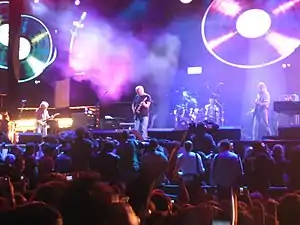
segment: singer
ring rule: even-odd
[[[255,107],[253,111],[253,126],[252,130],[253,136],[253,140],[260,140],[264,136],[270,136],[271,134],[271,130],[269,126],[268,118],[270,101],[270,95],[265,84],[266,83],[260,82],[258,85],[258,93],[255,102]]]
[[[152,100],[150,95],[146,93],[145,94],[144,87],[142,86],[137,86],[135,89],[136,94],[137,94],[134,99],[132,105],[132,109],[134,116],[135,130],[140,131],[143,138],[143,139],[147,139],[148,137],[148,133],[149,115],[149,111],[151,104]]]

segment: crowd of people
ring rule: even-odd
[[[122,132],[117,140],[108,137],[96,139],[82,127],[72,132],[66,132],[56,136],[46,136],[43,143],[27,143],[24,148],[17,145],[13,146],[8,150],[3,148],[1,152],[0,179],[0,222],[6,225],[54,225],[58,224],[75,225],[89,224],[102,225],[133,225],[137,224],[156,225],[190,225],[231,224],[234,220],[232,214],[237,213],[237,224],[246,225],[263,225],[267,224],[294,225],[300,224],[300,176],[298,172],[300,165],[300,148],[296,147],[292,151],[290,159],[285,159],[285,146],[276,145],[271,149],[261,142],[256,142],[251,146],[245,148],[244,154],[236,154],[234,145],[228,139],[216,143],[203,123],[199,123],[195,130],[186,133],[180,142],[154,139],[144,141],[138,132]],[[283,187],[287,189],[286,193],[279,196],[272,196],[269,191],[270,186]],[[177,184],[177,195],[171,195],[165,187],[169,184]],[[233,207],[235,201],[237,207]]]

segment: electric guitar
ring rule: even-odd
[[[138,113],[139,115],[142,105],[143,107],[143,103],[146,103],[148,97],[145,97],[134,109],[134,117],[135,119]]]
[[[46,126],[48,121],[50,121],[54,119],[56,119],[54,118],[60,115],[60,113],[57,113],[53,115],[46,119],[41,120],[37,120],[37,123],[42,126]]]

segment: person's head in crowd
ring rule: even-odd
[[[25,169],[26,164],[25,163],[25,159],[22,157],[18,157],[14,162],[14,167],[19,173],[23,173]]]
[[[14,224],[23,225],[62,225],[62,218],[60,214],[57,210],[46,204],[41,202],[31,202],[15,208],[15,209],[7,212],[1,216],[2,218],[2,223],[8,225],[16,225]]]
[[[115,143],[112,141],[105,141],[103,144],[103,151],[102,149],[103,153],[108,153],[113,152],[113,151],[115,148]]]
[[[53,157],[54,155],[55,147],[56,146],[48,143],[44,143],[42,146],[42,150],[45,156],[48,156]]]
[[[272,150],[273,155],[272,153],[272,155],[275,160],[283,160],[285,157],[284,147],[281,145],[279,144],[275,144]]]
[[[31,200],[34,201],[38,201],[46,203],[58,209],[59,209],[60,205],[60,202],[63,196],[66,189],[67,189],[67,185],[66,181],[51,181],[53,182],[48,182],[41,185],[36,189],[33,195]]]
[[[16,159],[15,155],[11,154],[7,154],[6,159],[5,157],[4,163],[8,165],[14,165]]]
[[[185,142],[184,147],[187,152],[191,152],[193,149],[193,145],[192,141],[189,140]]]
[[[43,142],[51,144],[57,144],[58,142],[58,141],[55,135],[48,135],[44,137],[43,138]]]
[[[280,199],[278,207],[278,216],[279,225],[299,225],[300,223],[300,196],[296,194],[287,194]]]
[[[201,135],[206,133],[207,129],[205,124],[202,122],[201,122],[197,124],[196,130],[196,134],[197,134]]]
[[[218,145],[219,149],[219,152],[231,151],[232,150],[232,146],[231,142],[227,139],[223,139],[225,140],[220,141]]]
[[[170,198],[163,193],[155,192],[153,193],[152,194],[150,200],[153,204],[154,206],[154,210],[157,212],[168,214],[171,212],[172,208],[172,202]]]
[[[10,151],[10,153],[16,156],[17,157],[21,155],[22,153],[21,147],[20,149],[17,145],[13,145]]]
[[[191,134],[195,134],[196,132],[196,123],[190,123],[188,126],[188,132]]]
[[[31,155],[35,154],[36,148],[36,144],[34,143],[28,143],[26,144],[25,155]]]
[[[71,151],[71,146],[69,145],[64,145],[66,146],[62,146],[60,150],[62,152],[66,155],[70,155]]]
[[[84,138],[88,139],[93,140],[93,138],[92,133],[87,130],[86,130]]]
[[[130,225],[136,225],[134,218],[135,218],[134,214],[130,207],[126,202],[122,202],[114,192],[110,186],[104,184],[89,180],[75,180],[70,182],[68,187],[62,199],[60,208],[64,219],[64,225],[74,225],[91,224],[89,225],[98,224],[115,225],[119,224]]]
[[[265,143],[259,141],[255,141],[253,144],[253,148],[255,153],[267,153],[268,148],[267,147],[265,144]]]
[[[157,140],[157,139],[152,138],[152,140],[151,138],[149,142],[149,146],[148,150],[153,151],[157,150],[158,146],[159,148],[159,144]]]
[[[251,192],[249,196],[253,202],[255,199],[257,201],[261,201],[261,203],[264,199],[264,196],[259,192],[253,192],[252,194]]]
[[[248,146],[245,148],[244,155],[244,159],[246,159],[251,156],[253,155],[254,151],[252,146]]]
[[[75,132],[77,138],[84,138],[86,135],[86,129],[82,127],[80,127],[76,129]]]

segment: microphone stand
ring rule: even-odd
[[[21,107],[20,111],[18,115],[18,118],[21,119],[22,117],[23,112],[26,104],[28,102],[26,100],[22,100],[21,103]]]

